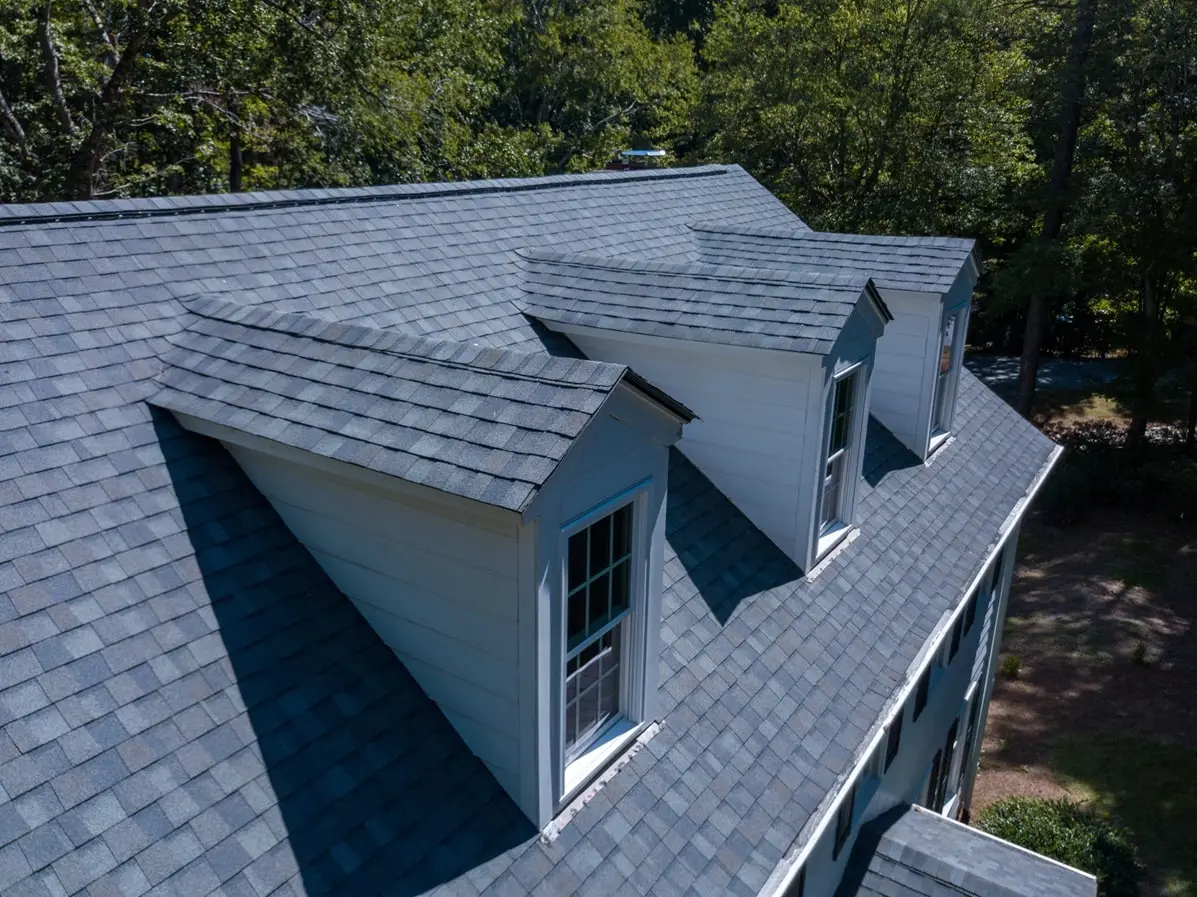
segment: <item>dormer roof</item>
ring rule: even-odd
[[[868,272],[878,288],[943,293],[952,286],[963,267],[971,264],[979,274],[979,263],[974,240],[961,238],[910,236],[877,236],[820,232],[792,227],[784,228],[695,223],[691,225],[702,261],[713,264],[756,264],[784,269],[841,274]]]
[[[188,321],[167,356],[150,404],[298,449],[509,510],[524,510],[616,387],[625,381],[685,421],[693,417],[683,406],[648,385],[623,365],[482,347],[249,307],[207,297],[187,301]]]
[[[666,262],[539,251],[521,251],[524,262],[523,306],[527,314],[551,325],[570,325],[717,344],[818,354],[830,351],[847,320],[862,299],[872,304],[884,321],[892,318],[868,276],[860,273],[796,273],[792,271],[687,262]]]

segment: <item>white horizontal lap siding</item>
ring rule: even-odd
[[[678,448],[777,546],[794,558],[803,472],[815,468],[807,431],[807,404],[810,398],[809,377],[820,377],[817,357],[750,349],[734,350],[706,344],[656,340],[652,343],[571,331],[571,337],[589,358],[629,364],[635,371],[694,410],[699,418],[686,426]]]
[[[450,720],[469,748],[484,761],[502,785],[513,794],[518,788],[519,713],[517,567],[517,518],[513,513],[509,525],[433,503],[418,503],[291,462],[230,444],[229,450],[296,536]]]
[[[931,294],[883,291],[883,296],[894,317],[877,343],[871,407],[872,412],[896,437],[921,458],[926,456],[935,348],[942,308],[942,296]]]

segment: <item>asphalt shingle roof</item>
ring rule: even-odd
[[[526,264],[523,307],[529,315],[550,324],[572,324],[603,329],[731,345],[821,354],[828,352],[862,296],[876,304],[883,314],[889,315],[866,275],[797,274],[783,270],[709,265],[691,262],[666,262],[539,251],[520,253]]]
[[[864,826],[836,897],[1095,897],[1098,885],[1093,877],[917,807],[901,805]]]
[[[403,188],[399,197],[341,203],[342,192],[316,200],[193,212],[202,201],[158,201],[96,206],[129,216],[118,220],[16,223],[0,226],[0,812],[0,892],[9,895],[91,895],[506,894],[755,894],[789,849],[806,838],[933,629],[977,571],[1012,509],[1043,471],[1055,447],[968,374],[962,374],[955,436],[923,466],[874,420],[869,427],[859,536],[809,581],[678,451],[671,454],[661,636],[662,730],[548,843],[543,842],[378,637],[338,592],[218,443],[185,431],[148,401],[187,314],[178,298],[211,291],[270,309],[505,347],[542,348],[541,334],[515,308],[520,276],[514,250],[544,240],[603,251],[684,258],[693,248],[686,220],[797,221],[746,175],[734,168],[720,175],[562,178],[512,191]]]
[[[974,252],[975,242],[970,239],[940,237],[876,236],[820,232],[790,227],[724,225],[705,222],[693,225],[700,260],[714,264],[751,265],[796,270],[836,273],[863,272],[871,276],[878,287],[937,292],[946,292]]]
[[[523,510],[628,371],[622,365],[489,348],[328,321],[211,299],[189,301],[190,324],[175,338],[150,404],[326,457],[510,510]]]

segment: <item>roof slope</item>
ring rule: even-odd
[[[975,240],[941,237],[877,236],[818,232],[787,227],[783,228],[702,223],[693,225],[699,258],[712,264],[749,265],[834,273],[865,272],[880,288],[945,292],[951,287],[962,267],[975,257]]]
[[[173,342],[151,404],[329,458],[516,512],[525,508],[627,372],[626,366],[435,340],[206,299],[189,302],[190,324]]]
[[[524,309],[529,314],[549,324],[568,324],[722,344],[822,354],[828,353],[863,294],[869,297],[884,317],[889,315],[867,276],[860,274],[836,275],[819,274],[801,275],[779,270],[615,258],[542,251],[520,253],[525,262]]]
[[[795,220],[746,175],[735,170],[700,181],[657,175],[628,179],[566,178],[512,193],[405,188],[399,198],[89,222],[12,224],[0,232],[0,696],[0,890],[6,897],[65,893],[227,895],[560,893],[682,894],[692,885],[734,895],[754,895],[793,844],[801,842],[944,613],[976,573],[1010,513],[1049,462],[1054,446],[967,373],[961,375],[955,437],[923,466],[875,421],[869,427],[860,535],[809,581],[677,451],[671,453],[661,655],[663,728],[549,845],[541,842],[436,709],[216,443],[187,432],[147,403],[186,311],[163,291],[187,297],[210,286],[261,305],[499,345],[543,345],[522,314],[481,299],[491,263],[519,291],[517,260],[500,246],[528,246],[534,229],[550,240],[658,255],[687,251],[686,219]],[[174,207],[166,200],[117,205],[120,212]]]
[[[863,827],[836,897],[1024,897],[1095,897],[1098,888],[1094,877],[921,808],[902,804]]]
[[[799,220],[737,165],[699,168],[377,188],[108,201],[0,208],[0,299],[30,300],[25,315],[50,319],[66,310],[89,316],[72,321],[72,330],[93,330],[131,319],[141,307],[171,298],[222,294],[235,301],[332,320],[499,347],[543,350],[542,333],[518,311],[521,275],[513,249],[541,246],[658,258],[690,258],[694,249],[688,221],[760,222],[792,227]],[[15,325],[14,337],[35,335],[31,327]]]

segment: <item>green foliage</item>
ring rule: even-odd
[[[1127,458],[1121,450],[1126,440],[1126,426],[1110,421],[1089,421],[1085,423],[1047,427],[1048,435],[1066,447],[1066,455],[1041,492],[1037,505],[1055,525],[1068,525],[1079,521],[1093,508],[1104,508],[1157,514],[1174,521],[1197,522],[1197,460],[1183,453],[1183,434],[1178,427],[1160,425],[1149,428],[1146,434],[1148,445],[1145,456],[1138,459]]]
[[[1069,801],[1013,797],[997,801],[985,808],[977,817],[977,827],[996,836],[1095,875],[1098,880],[1098,897],[1137,897],[1142,876],[1135,849],[1127,832],[1101,817]]]
[[[1019,677],[1021,670],[1021,663],[1020,658],[1016,655],[1007,654],[1002,657],[1000,665],[1000,674],[1006,678],[1015,679]]]
[[[947,230],[970,233],[1000,229],[1004,194],[1032,169],[1025,131],[1026,103],[1015,89],[1026,63],[1008,33],[1009,13],[990,0],[829,0],[767,4],[738,0],[719,7],[703,53],[708,72],[705,85],[704,124],[711,133],[711,155],[738,159],[819,227],[922,233]]]

